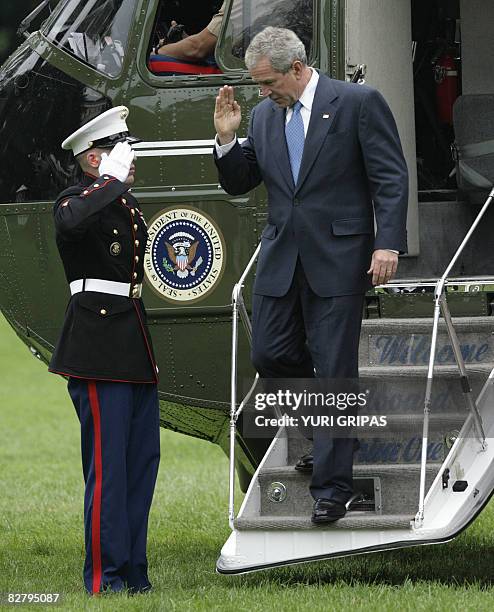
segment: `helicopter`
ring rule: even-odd
[[[494,17],[491,0],[408,0],[226,0],[222,25],[214,52],[206,63],[180,62],[157,54],[160,41],[174,20],[190,35],[203,29],[222,2],[189,3],[178,0],[44,0],[22,23],[18,31],[26,39],[0,68],[0,245],[0,309],[15,332],[35,357],[47,364],[57,339],[69,293],[55,245],[52,206],[59,192],[76,181],[78,169],[70,152],[62,150],[59,143],[83,124],[113,106],[129,107],[129,129],[143,141],[135,145],[138,170],[133,192],[142,207],[149,228],[143,294],[160,373],[159,390],[162,427],[216,443],[230,456],[247,497],[239,519],[230,516],[233,533],[218,564],[218,571],[233,573],[354,551],[352,523],[339,544],[315,553],[317,534],[302,553],[264,554],[258,562],[234,547],[251,549],[260,530],[301,529],[300,521],[275,524],[289,492],[287,465],[303,447],[283,433],[272,441],[231,430],[231,359],[234,352],[236,381],[250,381],[256,376],[249,359],[249,332],[239,329],[236,349],[232,345],[232,291],[242,276],[245,280],[242,297],[248,319],[254,268],[252,260],[267,218],[268,195],[262,186],[244,196],[231,196],[221,189],[212,156],[214,142],[213,109],[218,88],[232,84],[244,114],[238,137],[246,137],[250,110],[260,101],[260,91],[247,72],[243,59],[252,36],[268,25],[293,29],[304,43],[310,65],[336,79],[365,82],[383,92],[395,116],[409,170],[408,254],[400,258],[397,283],[368,292],[364,310],[361,367],[366,374],[382,377],[398,373],[412,377],[419,389],[427,368],[430,322],[434,301],[434,279],[441,275],[474,219],[494,177],[493,151],[467,147],[492,138],[494,82],[490,68],[489,16]],[[460,321],[462,350],[467,365],[488,376],[494,361],[492,333],[494,289],[491,228],[494,214],[489,208],[452,270],[446,290],[450,311]],[[419,489],[417,463],[420,453],[415,447],[410,460],[386,455],[385,449],[369,458],[362,449],[355,455],[365,496],[355,502],[352,511],[388,516],[381,484],[395,482],[389,463],[404,463],[411,490]],[[436,448],[426,480],[431,485],[450,449],[445,441],[453,438],[450,424],[444,422],[435,432]],[[381,540],[382,547],[397,545],[393,528],[408,529],[409,499],[399,522],[363,520],[370,532],[393,526]],[[442,327],[439,348],[441,375],[452,377],[457,361]],[[251,521],[252,513],[267,512],[267,521]]]

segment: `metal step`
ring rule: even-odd
[[[381,464],[355,465],[353,470],[354,492],[363,492],[367,501],[364,507],[369,508],[378,514],[391,515],[409,513],[418,506],[420,463],[385,465]],[[260,516],[310,516],[313,500],[309,492],[310,474],[302,474],[290,466],[284,467],[265,468],[258,475],[260,490]],[[441,464],[427,464],[426,487],[430,486]]]
[[[285,517],[265,516],[253,518],[247,518],[239,517],[234,521],[234,525],[237,530],[302,530],[311,529],[326,530],[349,529],[370,529],[374,530],[397,529],[405,529],[410,528],[411,521],[414,519],[414,515],[410,514],[396,515],[388,515],[384,516],[371,513],[348,512],[345,517],[333,523],[321,524],[314,525],[310,519],[310,514],[306,517]]]
[[[428,365],[414,366],[384,366],[359,367],[359,373],[360,377],[384,377],[391,378],[404,376],[417,379],[417,382],[425,385],[428,369]],[[466,364],[467,373],[474,378],[484,377],[483,381],[484,383],[494,366],[494,362],[486,362],[479,364]],[[453,365],[436,365],[434,369],[434,375],[435,379],[445,378],[452,379],[459,379],[460,376],[458,367]]]
[[[373,367],[388,366],[401,368],[428,365],[431,342],[432,319],[415,319],[364,319],[362,327],[359,352],[359,364],[363,367]],[[453,319],[454,324],[466,363],[475,366],[494,362],[494,317],[458,317]],[[444,322],[441,320],[439,328],[436,363],[441,366],[455,365],[454,355]]]
[[[423,415],[418,414],[414,416],[404,416],[394,415],[388,418],[389,425],[384,432],[372,437],[367,433],[363,435],[356,432],[360,447],[354,454],[354,465],[371,464],[408,464],[420,461],[422,437]],[[452,415],[430,413],[429,421],[428,454],[428,461],[442,462],[446,456],[449,449],[447,442],[452,443],[451,437],[458,433],[468,415],[467,411],[462,408],[459,412]],[[300,457],[311,452],[312,446],[312,441],[302,435],[302,432],[293,429],[288,431],[289,438],[287,463],[294,466]]]

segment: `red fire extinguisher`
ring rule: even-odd
[[[444,124],[453,125],[453,105],[458,96],[459,91],[458,70],[453,56],[448,52],[444,52],[437,60],[434,67],[434,73],[436,85],[436,95],[438,115],[440,123]]]

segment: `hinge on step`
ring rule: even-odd
[[[283,502],[286,498],[287,492],[286,487],[283,483],[279,482],[274,482],[269,486],[268,493],[268,497],[271,502],[278,503]]]
[[[443,471],[442,476],[442,488],[447,490],[449,481],[450,476],[450,472],[449,468],[447,468]]]

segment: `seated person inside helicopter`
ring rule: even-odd
[[[173,14],[173,18],[169,22],[169,26],[164,36],[159,36],[158,26],[155,31],[159,40],[149,60],[149,67],[153,73],[163,75],[211,74],[222,73],[215,62],[214,53],[219,34],[224,13],[224,1],[219,10],[217,2],[209,6],[209,21],[205,27],[201,27],[201,20],[204,16],[195,12],[193,22],[183,11],[182,3],[175,2],[175,12],[167,3],[166,10],[167,15]],[[164,24],[168,23],[165,15]]]

